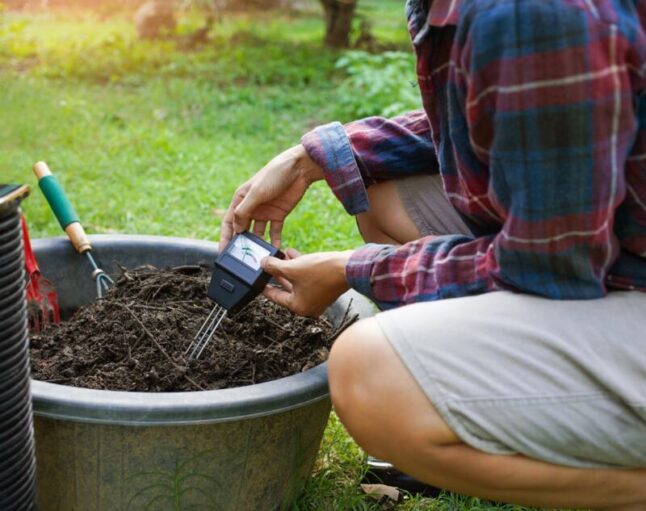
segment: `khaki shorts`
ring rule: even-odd
[[[466,444],[485,452],[504,455],[521,454],[547,462],[576,467],[646,467],[646,292],[614,292],[599,300],[559,301],[501,291],[476,296],[415,304],[378,314],[376,319],[393,347],[429,399],[451,428]],[[438,189],[436,177],[415,178],[397,182],[405,206],[422,232],[443,234],[462,223]],[[423,214],[423,222],[415,219]],[[423,212],[432,209],[432,216]]]

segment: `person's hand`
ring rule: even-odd
[[[322,178],[322,170],[309,156],[302,145],[297,145],[282,153],[273,159],[254,176],[236,190],[223,221],[221,229],[220,250],[223,250],[234,234],[250,229],[253,222],[253,234],[264,237],[267,225],[270,224],[270,238],[273,245],[279,248],[284,219],[293,209],[300,200],[311,183]]]
[[[286,253],[288,259],[282,260],[272,257],[265,258],[261,263],[263,269],[275,278],[282,288],[270,286],[265,287],[263,293],[267,298],[301,316],[318,316],[342,294],[349,289],[345,276],[345,267],[352,252],[325,252],[300,256],[294,249],[289,249]]]

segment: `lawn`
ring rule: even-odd
[[[30,169],[35,160],[46,160],[66,187],[89,233],[157,234],[218,240],[221,217],[235,188],[278,152],[298,142],[301,135],[316,125],[334,120],[351,120],[349,106],[361,93],[348,90],[345,73],[334,66],[341,55],[321,48],[322,28],[316,1],[309,0],[298,13],[232,14],[215,25],[209,45],[191,52],[181,51],[175,41],[138,42],[129,17],[118,13],[108,17],[86,12],[59,11],[4,14],[0,21],[0,108],[4,115],[0,127],[0,182],[29,183],[34,191],[23,205],[34,237],[59,235],[58,227],[35,184]],[[327,429],[315,473],[296,508],[300,510],[385,509],[358,490],[363,455],[333,415]],[[354,225],[323,183],[314,187],[286,224],[283,242],[304,252],[349,248],[361,244]],[[374,35],[387,46],[408,49],[402,0],[362,1],[362,14],[372,21]],[[437,500],[409,499],[395,508],[399,510],[457,510],[524,509],[516,506],[498,506],[446,493]],[[188,33],[200,24],[199,14],[189,12],[181,19],[180,33]],[[388,105],[375,104],[375,114]],[[414,79],[413,67],[404,82]]]

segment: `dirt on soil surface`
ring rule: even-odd
[[[125,271],[105,297],[81,308],[68,320],[31,337],[32,377],[37,380],[94,389],[162,392],[222,389],[260,383],[305,371],[325,361],[334,338],[356,318],[345,317],[337,329],[325,318],[314,319],[298,317],[260,296],[235,316],[225,318],[217,332],[198,360],[189,360],[185,352],[214,305],[206,296],[211,271],[198,266],[185,266],[162,270],[149,266]]]

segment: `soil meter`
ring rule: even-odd
[[[272,277],[260,267],[260,263],[263,258],[268,256],[277,257],[283,259],[284,255],[281,251],[257,236],[248,232],[243,232],[234,237],[216,259],[212,276],[207,294],[216,304],[197,334],[193,342],[186,351],[191,359],[200,357],[201,353],[208,344],[222,321],[227,314],[237,312],[249,303],[262,291]]]

